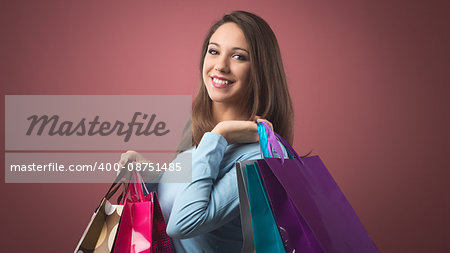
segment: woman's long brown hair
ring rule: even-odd
[[[204,59],[211,36],[222,24],[229,22],[234,22],[241,28],[247,40],[249,46],[250,70],[250,79],[248,87],[246,91],[248,99],[242,102],[244,107],[248,113],[248,120],[252,120],[257,115],[272,122],[275,131],[288,141],[292,146],[294,116],[291,98],[288,89],[279,46],[275,35],[270,27],[263,19],[256,15],[245,11],[236,11],[225,15],[211,27],[203,43],[202,48],[199,68],[200,72],[200,82],[198,92],[193,102],[192,115],[192,141],[183,140],[185,144],[190,142],[197,146],[205,132],[211,131],[215,126],[213,122],[212,107],[212,101],[209,96],[203,80],[202,73]],[[187,147],[182,148],[183,144],[179,145],[184,151]],[[189,126],[186,132],[190,131]]]

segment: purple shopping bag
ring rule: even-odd
[[[274,217],[279,229],[287,253],[301,252],[308,253],[323,253],[324,251],[308,225],[305,221],[303,217],[299,212],[283,187],[272,172],[270,168],[264,160],[257,160],[256,162],[258,166],[260,174],[263,180]]]
[[[267,133],[267,142],[276,150],[281,150],[276,137],[280,140],[287,150],[293,157],[293,159],[275,158],[265,158],[257,161],[258,165],[274,215],[284,240],[287,252],[314,252],[365,253],[378,252],[374,244],[353,209],[336,183],[318,156],[301,158],[289,144],[286,140],[277,134],[272,132],[268,126],[263,123]]]

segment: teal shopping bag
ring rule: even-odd
[[[251,217],[251,222],[252,224],[255,249],[257,253],[285,253],[285,251],[281,237],[277,226],[275,222],[265,189],[258,171],[257,163],[246,164],[246,176],[248,195]]]

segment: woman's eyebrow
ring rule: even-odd
[[[249,53],[248,50],[240,47],[234,47],[231,49],[236,50],[241,50],[246,52]],[[221,46],[219,44],[214,42],[211,42],[208,44],[212,45],[210,44],[215,45],[219,47]]]

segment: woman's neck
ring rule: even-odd
[[[249,116],[245,113],[243,113],[242,106],[238,105],[233,105],[221,103],[213,102],[212,105],[212,111],[213,117],[215,124],[216,124],[222,121],[231,120],[248,120]]]

